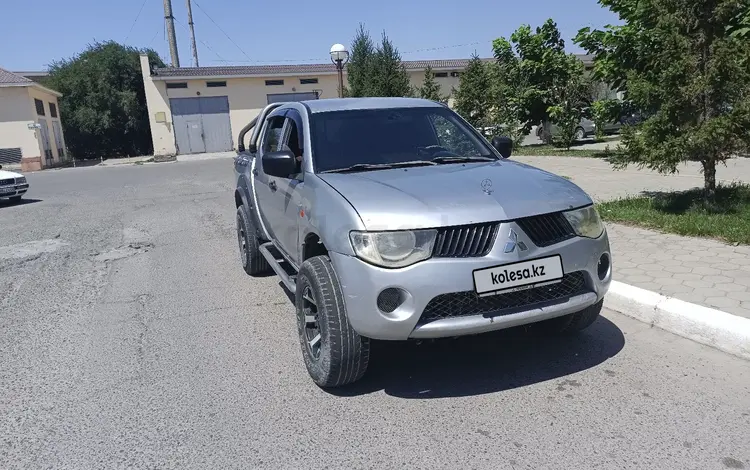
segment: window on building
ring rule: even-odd
[[[318,82],[318,78],[304,78],[300,79],[300,84],[317,84]]]
[[[446,78],[448,75],[448,73],[446,72],[437,72],[432,75],[436,78]]]
[[[166,87],[169,89],[184,89],[188,88],[187,82],[167,82]]]
[[[226,81],[210,81],[206,82],[206,84],[207,87],[226,87]]]
[[[272,80],[265,80],[265,85],[268,86],[277,86],[284,85],[284,80],[282,79],[276,79]]]
[[[52,118],[56,118],[58,117],[56,105],[55,103],[50,102],[49,105],[50,111],[50,115]]]
[[[40,99],[35,99],[35,104],[37,115],[41,116],[45,116],[44,104],[43,101],[39,100]]]

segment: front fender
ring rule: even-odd
[[[364,223],[352,205],[330,185],[312,173],[305,173],[304,192],[301,199],[302,208],[304,212],[299,228],[299,240],[305,240],[308,234],[313,233],[317,235],[329,251],[355,256],[348,236],[351,230],[365,230]]]

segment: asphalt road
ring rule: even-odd
[[[31,189],[24,205],[0,207],[0,469],[156,468],[161,469],[299,468],[676,469],[750,469],[750,363],[607,311],[594,326],[575,339],[547,339],[522,330],[422,345],[376,343],[371,370],[361,383],[333,394],[317,388],[308,378],[302,362],[291,303],[274,276],[255,280],[242,272],[236,245],[230,159],[198,162],[58,170],[29,174]]]

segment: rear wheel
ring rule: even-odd
[[[332,264],[327,256],[323,255],[310,258],[304,262],[297,277],[295,299],[298,331],[304,362],[310,376],[317,385],[325,388],[342,386],[359,380],[365,373],[369,363],[370,347],[370,340],[359,335],[349,324],[340,285]]]
[[[270,266],[259,250],[260,243],[257,238],[255,230],[248,218],[247,213],[243,205],[237,208],[236,220],[237,228],[237,234],[241,260],[244,269],[247,274],[254,276],[266,273],[270,271]]]
[[[538,325],[542,330],[550,333],[561,334],[569,334],[579,332],[591,326],[599,317],[603,304],[603,299],[598,302],[578,312],[560,317],[555,318],[541,322]]]

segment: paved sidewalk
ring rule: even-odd
[[[612,248],[614,265],[614,279],[635,286],[744,317],[750,318],[750,247],[728,245],[718,241],[673,235],[617,224],[607,223]],[[699,171],[699,165],[691,163],[683,166],[679,175],[665,176],[646,170],[628,169],[614,172],[605,161],[588,158],[560,157],[534,157],[518,156],[517,160],[569,178],[599,201],[637,194],[643,191],[683,190],[702,186],[703,178]],[[739,181],[750,182],[750,159],[735,159],[728,162],[728,166],[717,168],[717,178],[724,181]]]

